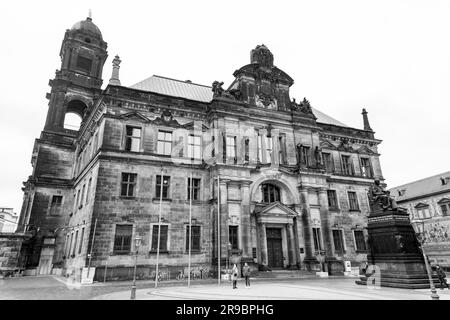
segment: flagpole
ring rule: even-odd
[[[217,181],[218,185],[217,192],[217,196],[218,214],[217,218],[218,230],[218,237],[217,235],[218,241],[218,284],[220,287],[221,281],[221,272],[220,263],[221,247],[220,228],[220,178],[218,174]]]
[[[189,196],[190,200],[189,207],[189,240],[188,238],[189,243],[188,262],[188,287],[190,286],[191,274],[191,254],[192,234],[192,205],[193,185],[192,170],[191,168],[190,179],[190,187]]]
[[[160,191],[160,203],[159,210],[158,231],[157,252],[156,262],[155,281],[155,287],[156,289],[158,285],[158,281],[159,261],[160,245],[161,225],[162,204],[162,200],[164,183],[164,170],[162,166],[161,168],[161,172]]]

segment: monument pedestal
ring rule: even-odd
[[[418,289],[423,289],[430,288],[429,280],[425,264],[416,235],[410,221],[408,213],[401,209],[390,209],[383,210],[378,203],[375,203],[368,218],[368,232],[370,252],[368,256],[369,271],[355,283],[363,285],[372,284],[388,287]],[[433,280],[435,284],[439,284],[437,276],[433,276]]]

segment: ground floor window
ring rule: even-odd
[[[342,254],[345,253],[345,249],[344,242],[343,234],[342,230],[338,229],[334,229],[336,230],[332,230],[333,239],[334,243],[335,252],[338,254]]]
[[[356,251],[365,251],[367,250],[366,245],[366,243],[363,231],[361,230],[354,230],[354,236]]]
[[[200,251],[201,249],[200,234],[201,236],[200,229],[201,231],[200,226],[191,226],[192,231],[191,240],[191,251]],[[189,251],[189,226],[187,226],[186,231],[186,251]]]
[[[314,246],[315,252],[318,253],[322,251],[323,251],[321,236],[321,232],[320,228],[312,228],[313,232]]]
[[[235,250],[236,250],[239,248],[238,243],[238,226],[229,226],[229,237],[230,249]]]
[[[167,240],[168,242],[168,225],[161,225],[160,238],[160,243],[159,250],[164,252],[168,251]],[[152,251],[156,252],[158,247],[158,235],[159,225],[153,225],[152,234],[152,242],[151,251]]]
[[[132,227],[132,225],[116,225],[116,231],[114,240],[114,244],[113,253],[116,254],[126,254],[130,253],[131,249]]]

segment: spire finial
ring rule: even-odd
[[[92,11],[93,10],[89,9],[88,18],[92,20]]]
[[[369,131],[373,131],[370,126],[368,118],[366,109],[364,107],[362,110],[363,120],[364,130]]]
[[[121,84],[119,77],[119,73],[120,65],[121,61],[119,56],[117,55],[116,55],[112,63],[113,63],[113,69],[111,79],[109,80],[109,84],[112,85],[116,85],[120,86]]]

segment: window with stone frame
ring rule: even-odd
[[[343,235],[343,231],[340,229],[336,229],[332,230],[333,241],[335,250],[335,253],[340,254],[344,254],[345,252],[345,248]]]
[[[158,232],[159,228],[158,229],[159,225],[158,224],[154,224],[152,230],[152,240],[151,251],[153,252],[157,252],[158,244],[158,235],[159,233],[160,238],[160,242],[159,251],[162,252],[167,252],[168,250],[167,241],[168,243],[168,225],[161,225],[161,226],[160,232]]]
[[[187,153],[187,157],[191,159],[201,159],[201,137],[199,136],[193,135],[189,135],[188,138]]]
[[[328,173],[333,173],[334,171],[334,162],[333,157],[331,153],[322,152],[322,157],[324,165],[325,171]]]
[[[158,154],[170,156],[172,151],[172,132],[159,130],[158,132],[157,151]]]
[[[191,192],[191,185],[192,187],[192,200],[200,200],[200,185],[201,179],[197,178],[192,178],[192,184],[191,182],[191,178],[188,178],[187,187],[187,200],[190,200]]]
[[[76,251],[78,240],[78,235],[79,231],[77,229],[75,233],[74,245],[72,253],[72,255],[70,256],[75,257],[76,253]]]
[[[80,241],[79,246],[78,254],[81,254],[82,251],[84,238],[85,228],[83,227],[81,231]]]
[[[275,202],[280,201],[280,189],[275,185],[268,183],[261,185],[262,197],[262,201],[265,203],[271,203]]]
[[[272,163],[273,143],[273,140],[271,136],[266,136],[266,163]]]
[[[431,218],[431,214],[430,207],[428,204],[422,203],[420,203],[415,206],[415,208],[417,213],[416,214],[417,218],[422,219],[426,219]]]
[[[372,168],[370,160],[370,158],[361,157],[360,162],[361,160],[361,175],[364,177],[368,178],[372,178],[373,176]]]
[[[197,252],[201,250],[201,232],[200,226],[191,226],[192,231],[191,240],[191,251],[197,251]],[[189,226],[186,226],[186,237],[185,241],[186,245],[186,252],[190,251],[189,250]]]
[[[355,248],[357,252],[365,252],[367,249],[366,242],[363,230],[353,230],[354,239],[355,243]]]
[[[156,192],[155,197],[159,199],[161,196],[161,185],[162,187],[162,198],[165,199],[169,199],[170,177],[170,176],[163,175],[163,183],[161,183],[161,175],[157,175],[156,178],[156,186],[155,190]]]
[[[350,156],[346,155],[342,155],[341,157],[342,161],[342,173],[345,175],[354,175],[354,170],[352,161]]]
[[[91,71],[92,65],[92,59],[79,55],[77,57],[76,68],[80,70],[84,71],[88,73]]]
[[[126,197],[134,197],[135,195],[136,184],[137,178],[137,174],[133,173],[122,173],[121,188],[121,196]]]
[[[70,235],[68,234],[67,233],[66,240],[64,253],[64,257],[68,257],[68,256],[70,252],[70,244],[69,239],[70,241]]]
[[[76,210],[79,209],[80,205],[80,194],[81,190],[79,189],[78,188],[76,202],[76,206],[75,208]]]
[[[247,164],[249,161],[249,155],[250,151],[249,147],[250,141],[247,137],[247,139],[245,139],[244,144],[244,160]]]
[[[337,210],[338,208],[338,202],[336,190],[327,190],[328,203],[329,209],[333,210]]]
[[[257,142],[257,148],[258,162],[262,163],[263,162],[262,153],[262,136],[258,131]]]
[[[437,202],[438,206],[439,205],[441,212],[442,216],[449,216],[450,214],[450,199],[446,198],[444,198]]]
[[[52,198],[50,206],[50,215],[57,215],[60,213],[62,205],[63,196],[57,195],[53,195]]]
[[[236,140],[236,136],[227,136],[226,139],[226,153],[227,159],[230,159],[235,165],[237,162],[237,151]]]
[[[233,226],[229,226],[229,241],[230,247],[229,249],[233,250],[237,250],[239,249],[238,236],[238,226],[234,225]]]
[[[286,136],[283,134],[278,137],[279,156],[279,164],[285,164],[287,163],[286,148]]]
[[[86,185],[84,184],[82,188],[79,204],[79,208],[80,210],[83,206],[85,194],[85,189]]]
[[[131,251],[132,237],[132,233],[133,225],[123,225],[117,224],[116,227],[115,233],[113,250],[113,254],[129,254]]]
[[[313,227],[312,229],[313,233],[314,247],[315,253],[319,253],[323,251],[321,235],[321,229],[318,227]]]
[[[88,183],[88,185],[86,193],[86,204],[90,203],[89,202],[89,200],[91,189],[92,181],[92,177],[90,177]]]
[[[311,166],[312,162],[311,157],[311,148],[308,146],[304,146],[302,145],[300,149],[301,155],[301,163],[306,166],[308,167]]]
[[[142,131],[140,127],[130,126],[126,126],[125,148],[126,151],[135,152],[139,152],[140,150],[141,138],[141,133]]]
[[[349,211],[359,211],[359,205],[357,195],[357,193],[353,191],[348,191]]]

